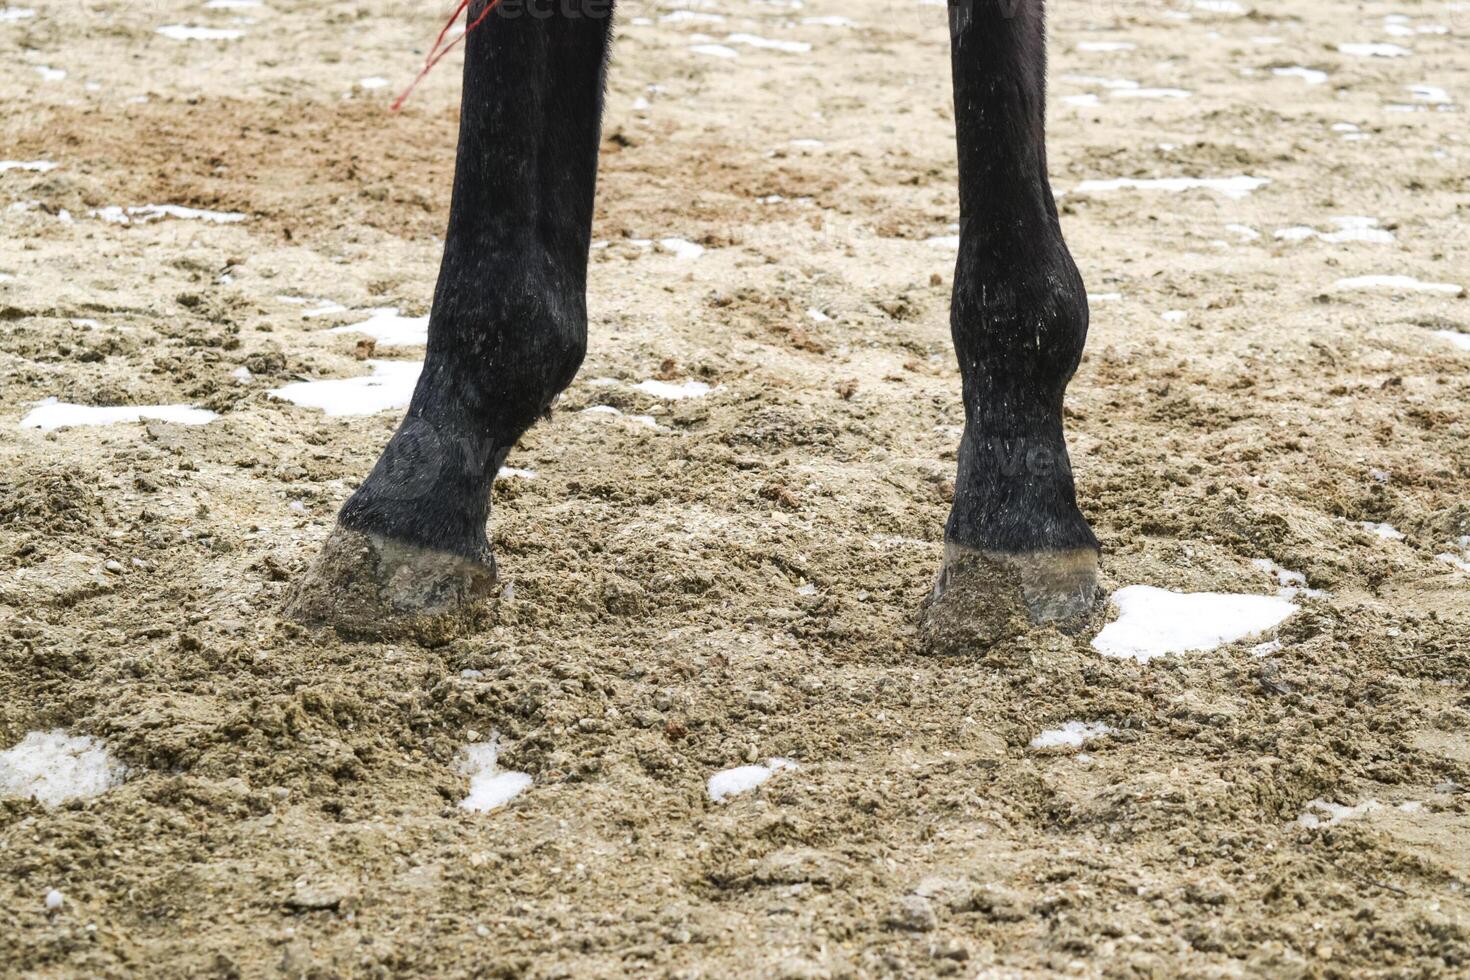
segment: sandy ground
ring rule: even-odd
[[[58,807],[0,799],[0,973],[34,976],[964,976],[1105,975],[1438,976],[1470,970],[1470,697],[1470,574],[1444,559],[1470,531],[1470,355],[1438,332],[1470,331],[1468,301],[1449,292],[1333,288],[1339,279],[1376,274],[1470,283],[1469,12],[1464,4],[1057,2],[1053,17],[1051,164],[1067,234],[1095,299],[1090,351],[1070,392],[1068,423],[1082,504],[1104,543],[1107,584],[1272,594],[1257,558],[1302,572],[1313,589],[1265,652],[1253,640],[1140,665],[1049,630],[949,660],[919,656],[913,616],[937,569],[961,413],[946,325],[956,199],[944,8],[909,4],[714,0],[689,9],[724,21],[661,20],[675,5],[624,4],[610,85],[591,292],[592,348],[581,378],[508,461],[537,475],[498,483],[492,532],[510,594],[490,627],[440,647],[349,643],[277,620],[281,600],[396,423],[397,412],[338,419],[270,397],[285,382],[366,374],[356,334],[328,332],[375,307],[427,310],[446,216],[458,93],[455,58],[398,115],[384,111],[438,25],[435,5],[291,0],[228,10],[176,2],[22,0],[35,16],[0,10],[0,159],[58,164],[0,173],[0,748],[52,727],[105,739],[131,774],[107,795]],[[187,403],[220,413],[208,426],[147,422],[41,432],[18,421],[46,397],[93,405]],[[466,813],[456,751],[493,733],[532,789],[490,814]],[[1085,179],[1266,177],[1254,193],[1076,190]],[[758,790],[715,805],[704,790],[712,772],[774,755],[797,761]],[[92,211],[154,203],[242,213],[242,222],[106,223]],[[1028,749],[1037,733],[1075,719],[1113,727],[1079,754]],[[1391,241],[1278,240],[1293,225],[1333,234],[1342,215],[1375,218]],[[631,388],[651,376],[713,385],[705,397],[667,402]],[[154,32],[168,23],[243,30],[233,41],[177,41]],[[1327,827],[1300,824],[1313,800],[1368,808]],[[626,241],[667,237],[703,244],[697,259]],[[741,33],[812,45],[801,54],[726,40]],[[1398,58],[1340,52],[1339,43],[1401,45]],[[309,320],[288,295],[347,307]],[[1130,98],[1125,81],[1179,93]]]

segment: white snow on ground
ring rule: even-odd
[[[1067,747],[1080,749],[1085,742],[1110,734],[1116,730],[1101,722],[1085,722],[1078,720],[1064,722],[1059,728],[1044,730],[1029,742],[1029,748],[1038,750]]]
[[[332,328],[331,333],[359,333],[369,335],[380,343],[390,346],[424,346],[427,342],[428,316],[418,317],[406,317],[399,315],[398,307],[388,308],[373,308],[366,311],[369,315],[368,319],[357,323]],[[314,315],[309,311],[306,316]]]
[[[263,6],[262,0],[210,0],[203,6],[207,9],[235,9],[258,8]]]
[[[1405,535],[1392,526],[1386,523],[1361,522],[1362,529],[1379,537],[1388,540],[1404,540]]]
[[[35,16],[35,10],[30,8],[6,7],[0,7],[0,23],[15,22],[23,19],[27,19]]]
[[[1236,0],[1194,0],[1193,7],[1203,12],[1232,16],[1243,16],[1248,12],[1247,8]]]
[[[171,39],[180,41],[203,40],[231,40],[240,38],[244,35],[244,31],[236,29],[215,28],[177,24],[161,26],[155,32]]]
[[[151,419],[189,425],[205,424],[219,417],[215,412],[186,405],[92,406],[61,402],[52,397],[39,402],[20,422],[20,428],[32,428],[48,431],[67,426],[100,426]]]
[[[710,24],[723,23],[726,18],[719,14],[698,12],[687,10],[678,10],[659,17],[659,23],[701,23]]]
[[[380,360],[368,360],[372,375],[342,379],[328,379],[293,383],[268,391],[272,395],[299,406],[319,409],[329,416],[349,416],[368,415],[391,409],[407,407],[423,365],[419,362]]]
[[[1406,86],[1406,90],[1410,92],[1417,101],[1433,105],[1451,105],[1451,100],[1446,89],[1441,87],[1427,84],[1416,84]]]
[[[504,466],[497,471],[496,479],[503,479],[518,478],[527,479],[535,479],[538,475],[536,470]]]
[[[670,400],[679,400],[695,397],[701,397],[711,392],[711,388],[707,383],[696,381],[687,381],[678,385],[654,379],[649,379],[632,386],[637,390],[661,399]]]
[[[34,172],[47,172],[57,168],[58,164],[50,161],[40,160],[32,161],[0,160],[0,173],[15,169]]]
[[[64,80],[67,76],[67,72],[63,69],[56,69],[46,65],[38,65],[35,70],[41,75],[43,81],[59,81]]]
[[[848,28],[856,27],[857,23],[849,18],[842,16],[810,16],[801,18],[802,25]]]
[[[1093,648],[1105,656],[1145,663],[1154,658],[1174,653],[1207,651],[1273,628],[1297,611],[1298,606],[1282,597],[1212,593],[1178,593],[1146,585],[1133,585],[1116,591],[1110,601],[1120,612],[1118,619],[1106,626],[1092,642]]]
[[[532,785],[533,777],[526,773],[501,770],[498,766],[498,743],[493,737],[489,742],[471,743],[462,747],[456,761],[459,772],[470,777],[469,793],[459,804],[461,808],[474,812],[486,812],[504,805]]]
[[[1325,83],[1329,77],[1326,72],[1301,66],[1291,66],[1289,67],[1279,67],[1272,70],[1274,75],[1285,77],[1297,77],[1301,79],[1308,85],[1314,86]]]
[[[1364,43],[1345,43],[1337,45],[1337,50],[1344,54],[1357,57],[1379,57],[1390,58],[1405,57],[1413,54],[1410,50],[1396,44],[1377,42],[1366,42]]]
[[[1385,809],[1385,805],[1380,803],[1375,799],[1369,799],[1355,806],[1345,806],[1318,798],[1307,803],[1307,810],[1297,818],[1297,824],[1308,829],[1335,825],[1347,820],[1359,819],[1371,813]]]
[[[44,900],[45,908],[49,911],[56,911],[61,909],[64,904],[65,900],[63,893],[56,889],[50,889],[46,894]]]
[[[768,39],[757,35],[746,33],[733,33],[727,35],[725,39],[729,44],[738,44],[763,49],[797,54],[810,52],[812,48],[811,44],[804,42]]]
[[[670,237],[658,239],[658,244],[665,250],[673,254],[676,259],[683,260],[691,260],[697,258],[705,252],[704,247],[681,238]]]
[[[1143,190],[1155,190],[1172,193],[1178,193],[1195,189],[1203,189],[1213,191],[1233,199],[1241,199],[1269,183],[1268,179],[1242,175],[1221,178],[1195,178],[1183,177],[1142,179],[1128,178],[1085,180],[1075,188],[1075,193],[1102,193],[1128,189]]]
[[[1365,141],[1371,139],[1371,134],[1362,132],[1356,124],[1345,122],[1339,122],[1331,126],[1332,131],[1340,133],[1343,141]]]
[[[1435,555],[1436,559],[1452,565],[1463,572],[1470,573],[1470,536],[1464,536],[1458,539],[1458,545],[1463,554],[1457,555],[1451,552],[1446,552]]]
[[[359,80],[357,85],[366,90],[374,90],[386,88],[390,83],[389,79],[379,76],[369,76]]]
[[[626,415],[616,407],[605,405],[595,405],[582,410],[581,414],[604,415],[626,418],[631,421],[653,429],[662,429],[652,415]]]
[[[1076,50],[1080,52],[1095,53],[1118,52],[1133,50],[1136,46],[1132,42],[1110,41],[1083,41],[1076,44]]]
[[[1434,331],[1435,336],[1448,341],[1461,349],[1470,351],[1470,334],[1447,330]]]
[[[1284,568],[1270,559],[1261,558],[1252,560],[1253,566],[1273,577],[1281,588],[1278,594],[1284,598],[1291,598],[1300,593],[1310,597],[1325,596],[1325,592],[1308,588],[1305,574]]]
[[[245,220],[246,216],[242,213],[210,211],[174,205],[146,205],[134,207],[110,206],[92,211],[91,215],[109,223],[128,224],[135,222],[140,224],[168,217],[183,220],[200,220],[212,223],[233,223]]]
[[[945,235],[943,236],[932,236],[924,240],[924,244],[934,248],[949,249],[958,249],[960,242],[960,235]]]
[[[59,728],[48,732],[32,731],[19,743],[0,754],[0,797],[32,798],[47,806],[55,806],[70,800],[95,797],[122,783],[126,775],[126,768],[112,757],[103,742],[88,736],[71,736]]]
[[[1123,99],[1186,99],[1192,97],[1192,93],[1187,90],[1172,88],[1155,88],[1140,87],[1118,89],[1109,91],[1109,97]]]
[[[712,801],[720,802],[729,797],[750,791],[764,783],[779,771],[796,769],[798,765],[792,760],[778,757],[768,759],[765,765],[749,765],[721,771],[711,776],[708,781],[708,793]]]
[[[1341,216],[1329,219],[1338,230],[1325,232],[1308,226],[1294,226],[1276,230],[1274,238],[1286,241],[1303,241],[1314,239],[1333,244],[1356,242],[1384,244],[1393,242],[1396,238],[1391,231],[1379,227],[1379,219],[1363,216]]]
[[[1349,291],[1385,288],[1409,292],[1427,292],[1458,296],[1464,294],[1464,286],[1451,283],[1426,282],[1407,275],[1366,275],[1339,279],[1334,284],[1335,289]]]
[[[1234,234],[1247,241],[1253,241],[1261,238],[1261,233],[1254,228],[1243,224],[1233,223],[1225,226],[1225,230]]]
[[[1101,293],[1089,294],[1088,298],[1089,303],[1112,302],[1122,301],[1123,295],[1117,292],[1109,292],[1107,293]]]
[[[721,58],[737,58],[740,54],[735,50],[725,45],[708,43],[692,45],[689,49],[692,53]]]

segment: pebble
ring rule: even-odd
[[[48,911],[56,911],[62,908],[65,900],[63,893],[56,889],[50,889],[45,896],[45,906]]]
[[[116,560],[109,560],[105,562],[104,567],[108,572],[115,574],[120,574],[123,570],[123,565]]]

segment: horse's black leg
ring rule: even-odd
[[[491,485],[507,452],[574,376],[586,346],[585,286],[600,129],[604,65],[611,25],[611,0],[526,3],[509,0],[467,38],[458,153],[446,242],[430,320],[425,366],[405,418],[365,482],[346,503],[322,555],[295,591],[290,610],[297,617],[370,632],[387,623],[448,614],[494,589],[495,567],[486,533]],[[486,0],[474,0],[468,17],[476,18]]]
[[[946,562],[928,609],[928,620],[980,606],[974,593],[962,600],[952,593],[1021,589],[1032,621],[1071,620],[1090,609],[1094,599],[1098,542],[1078,508],[1062,424],[1063,393],[1080,360],[1088,324],[1087,298],[1080,276],[1065,245],[1048,179],[1045,144],[1045,34],[1043,0],[952,0],[949,6],[959,162],[961,231],[950,324],[962,374],[965,420],[953,508],[946,527]]]

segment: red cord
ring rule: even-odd
[[[481,24],[499,4],[500,0],[490,0],[485,9],[462,33],[447,44],[443,41],[458,19],[461,13],[465,11],[471,0],[460,0],[437,37],[426,58],[425,65],[411,83],[390,105],[391,112],[400,110],[416,87],[422,81],[444,56]]]

